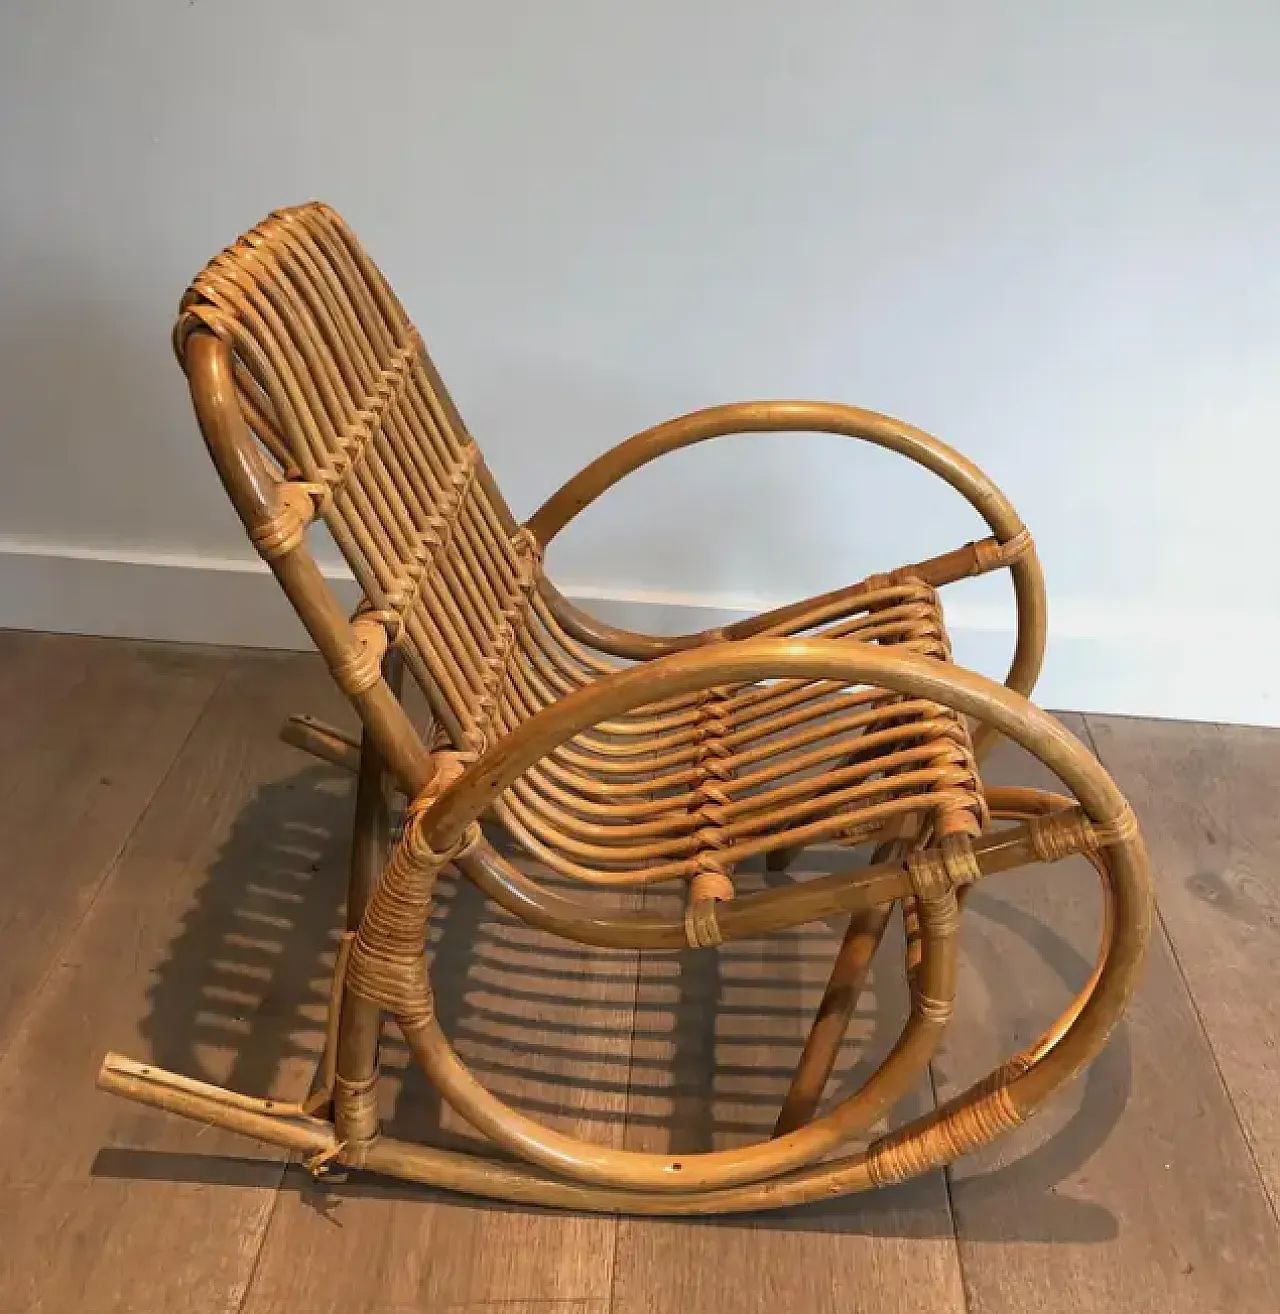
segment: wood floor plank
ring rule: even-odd
[[[1207,1044],[1162,932],[1157,929],[1141,984],[1123,1024],[1088,1074],[1015,1134],[956,1165],[949,1174],[966,1289],[973,1314],[1098,1310],[1179,1314],[1218,1309],[1260,1314],[1280,1308],[1276,1225]],[[962,928],[962,970],[957,1012],[934,1066],[940,1098],[962,1089],[1040,1032],[1088,976],[1097,941],[1100,907],[1096,876],[1086,862],[1075,860],[994,877],[973,893]],[[990,780],[1055,788],[1046,772],[1019,750],[1002,744],[984,773]],[[1084,723],[1074,717],[1067,722],[1079,735]]]
[[[784,1310],[941,1314],[964,1310],[959,1265],[941,1172],[899,1188],[778,1213],[709,1220],[625,1219],[620,1223],[614,1291],[616,1314],[694,1310],[737,1314]],[[844,929],[834,924],[814,924],[787,934],[676,955],[644,955],[628,1113],[628,1146],[654,1151],[720,1148],[768,1138]],[[895,1039],[907,1012],[900,929],[895,921],[879,954],[827,1093],[828,1101],[857,1087]],[[893,1124],[917,1115],[932,1104],[927,1072],[911,1096],[894,1113]],[[796,873],[833,870],[828,854],[804,854]],[[743,892],[761,878],[744,869],[736,881]],[[648,896],[655,907],[671,896],[655,891]]]
[[[0,1199],[0,1314],[75,1311],[79,1314],[235,1310],[236,1304],[224,1294],[241,1289],[264,1221],[272,1196],[268,1189],[248,1193],[252,1203],[229,1214],[227,1197],[206,1187],[146,1181],[97,1181],[7,1188]],[[230,1219],[242,1230],[227,1230]]]
[[[228,666],[229,657],[152,644],[133,644],[44,635],[6,636],[0,648],[0,833],[5,837],[5,873],[0,910],[0,1051],[66,939],[78,923]]]
[[[0,775],[12,780],[18,778],[26,746],[39,736],[44,722],[68,691],[84,678],[95,644],[79,638],[17,631],[0,631]]]
[[[1280,779],[1280,730],[1090,716],[1086,719],[1099,754],[1137,810],[1153,860],[1163,922],[1276,1211],[1280,1213],[1280,910],[1280,811],[1276,802]]]
[[[301,1308],[320,1314],[407,1309],[512,1309],[512,1302],[537,1302],[536,1309],[596,1309],[609,1297],[617,1221],[437,1196],[411,1186],[355,1174],[346,1184],[314,1183],[292,1168],[245,1304],[245,1314],[281,1314]],[[445,881],[440,890],[432,933],[431,968],[438,1016],[463,1058],[496,1094],[561,1130],[611,1145],[622,1136],[638,956],[575,945],[521,925],[486,903],[471,885]],[[408,1060],[403,1046],[392,1041],[384,1047],[383,1121],[388,1130],[407,1139],[480,1149],[473,1131],[438,1099]],[[558,883],[545,872],[526,867],[554,888]],[[601,900],[617,907],[625,898],[604,894]]]
[[[280,1159],[237,1138],[101,1094],[92,1083],[103,1052],[111,1047],[195,1075],[289,1098],[305,1092],[320,1044],[333,929],[339,922],[349,823],[350,778],[310,761],[273,738],[286,712],[304,709],[341,717],[341,702],[316,659],[301,657],[239,657],[212,698],[90,912],[62,954],[0,1061],[0,1183],[4,1200],[0,1309],[31,1308],[30,1295],[39,1291],[48,1310],[238,1310],[283,1170]]]

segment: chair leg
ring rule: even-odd
[[[786,1097],[779,1113],[773,1136],[782,1136],[808,1123],[813,1118],[864,987],[870,966],[884,935],[892,910],[892,904],[865,909],[851,917]],[[870,856],[873,864],[902,858],[914,834],[914,824],[909,820],[895,827],[892,838],[881,841]]]
[[[773,1136],[782,1136],[808,1123],[816,1111],[866,980],[872,960],[882,940],[892,909],[891,904],[865,910],[851,917],[820,1004],[774,1128]]]
[[[366,736],[362,743],[357,778],[354,819],[347,894],[346,930],[356,932],[385,865],[391,844],[391,804],[394,786],[371,739]]]
[[[336,1074],[334,1094],[334,1121],[339,1140],[354,1142],[371,1140],[377,1131],[376,1094],[382,1015],[376,1006],[347,994],[342,1001],[338,1032]],[[347,898],[346,925],[349,934],[357,931],[384,868],[391,846],[391,805],[395,785],[371,738],[366,734],[361,741]],[[384,677],[394,693],[399,696],[403,675],[402,658],[392,650],[384,661]]]

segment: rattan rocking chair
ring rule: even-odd
[[[1147,857],[1130,807],[1097,761],[1059,723],[1028,701],[1046,638],[1043,581],[1030,536],[1008,501],[974,465],[924,432],[880,415],[832,403],[756,402],[704,410],[640,433],[588,465],[522,526],[515,521],[398,300],[338,215],[321,204],[276,212],[208,264],[183,299],[174,339],[209,451],[237,511],[364,726],[359,743],[304,717],[282,731],[291,742],[359,772],[346,933],[333,978],[327,1042],[313,1097],[298,1105],[253,1098],[109,1054],[98,1078],[103,1089],[301,1153],[316,1173],[354,1166],[479,1196],[583,1210],[664,1214],[731,1212],[791,1205],[908,1179],[971,1151],[1016,1126],[1097,1054],[1128,1001],[1149,932],[1151,901]],[[840,915],[849,925],[772,1138],[743,1148],[673,1156],[607,1148],[563,1134],[500,1101],[465,1066],[436,1021],[425,949],[434,883],[450,864],[516,919],[583,944],[649,950],[703,949]],[[672,639],[606,626],[568,601],[543,573],[542,550],[573,517],[626,475],[668,452],[718,437],[763,431],[826,431],[891,449],[940,476],[976,509],[991,535],[952,551],[719,629]],[[968,889],[989,873],[1086,854],[1102,879],[1105,917],[1097,968],[1072,1007],[1040,1038],[955,1099],[867,1144],[865,1135],[921,1074],[953,1010],[961,913]],[[873,953],[897,904],[902,905],[911,1011],[895,1046],[861,1089],[819,1114],[819,1101]],[[489,1158],[395,1140],[379,1129],[379,1036],[388,1013],[440,1095],[505,1153]],[[1019,606],[1016,650],[1004,688],[952,664],[938,589],[958,579],[1007,567]],[[611,910],[546,888],[505,858],[481,832],[480,818],[495,820],[536,861],[590,888],[676,883],[686,891],[683,917]],[[799,848],[875,845],[868,863],[735,896],[734,869],[754,855],[781,873]],[[1073,797],[983,785],[976,762],[1000,734],[1022,745],[1056,773]],[[362,587],[364,601],[348,619],[307,548],[307,529],[324,521]],[[420,734],[399,698],[405,669],[427,695],[435,725]],[[388,797],[397,787],[408,801],[399,838],[389,844]]]

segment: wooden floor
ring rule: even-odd
[[[92,1077],[109,1047],[254,1093],[303,1094],[319,1049],[341,898],[351,781],[275,741],[277,724],[295,710],[351,721],[315,658],[0,633],[0,1311],[244,1311],[249,1314],[438,1310],[531,1314],[974,1311],[1259,1312],[1280,1311],[1280,732],[1068,715],[1134,802],[1155,860],[1161,914],[1140,994],[1105,1054],[1072,1090],[1000,1147],[907,1186],[780,1215],[691,1222],[595,1219],[452,1199],[367,1176],[323,1185],[268,1149],[97,1094]],[[818,925],[775,940],[678,957],[578,950],[511,923],[464,887],[446,887],[435,926],[433,968],[444,1026],[487,1084],[560,1126],[636,1148],[721,1146],[767,1135],[841,928]],[[930,1072],[899,1118],[946,1097],[1032,1037],[1087,976],[1099,924],[1091,870],[1079,861],[991,879],[969,901],[958,1015]],[[858,1083],[902,1016],[899,963],[885,946],[832,1090]],[[453,1143],[472,1135],[388,1047],[398,1078],[383,1113],[398,1134]],[[1007,782],[1043,783],[1037,765],[1002,747],[989,773]]]

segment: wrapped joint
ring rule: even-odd
[[[277,512],[274,516],[249,530],[249,537],[262,559],[269,561],[282,557],[295,550],[303,541],[307,529],[317,514],[316,504],[309,486],[298,482],[283,482],[276,489]]]
[[[975,796],[980,796],[980,786],[977,781],[976,773],[971,770],[958,770],[953,780],[940,779],[939,786],[951,788],[954,792],[953,798],[935,809],[934,822],[935,833],[944,838],[977,838],[982,832],[983,822],[973,802]]]
[[[521,585],[527,589],[542,567],[544,547],[529,527],[522,526],[512,538],[511,542],[516,555],[522,559],[525,564],[528,578],[521,577]]]
[[[1050,863],[1081,853],[1094,853],[1100,848],[1123,844],[1135,838],[1138,833],[1138,823],[1130,806],[1126,803],[1115,817],[1104,823],[1091,822],[1082,809],[1077,807],[1029,818],[1027,824],[1032,849],[1038,861]]]
[[[990,1078],[972,1088],[937,1111],[932,1120],[919,1120],[874,1142],[867,1152],[867,1169],[876,1186],[890,1185],[938,1168],[979,1148],[1021,1125],[1024,1119],[1004,1084],[989,1084]]]
[[[445,752],[433,755],[434,775],[428,785],[407,804],[400,842],[414,862],[424,867],[438,869],[464,855],[482,840],[483,835],[478,822],[473,822],[441,851],[433,848],[423,823],[426,815],[443,793],[453,785],[474,758],[470,753]]]
[[[934,1027],[941,1029],[951,1018],[953,1011],[953,1001],[939,999],[917,992],[912,997],[912,1007],[917,1016]]]
[[[427,922],[430,915],[433,880],[405,878],[390,865],[362,920],[348,965],[347,984],[352,994],[393,1014],[403,1026],[422,1026],[434,1016],[434,1004],[424,956]],[[395,888],[383,893],[389,882],[394,880]]]
[[[915,897],[923,904],[938,900],[954,893],[955,889],[972,884],[981,878],[982,873],[968,836],[963,834],[951,834],[943,837],[937,846],[918,850],[907,856],[906,864]]]
[[[403,614],[389,609],[377,609],[370,606],[361,606],[356,618],[378,623],[386,632],[389,645],[398,646],[404,641],[406,632]]]
[[[691,902],[701,902],[710,900],[729,901],[735,897],[735,890],[731,880],[724,871],[714,868],[708,868],[698,872],[691,880],[689,888],[689,897]]]
[[[388,644],[386,629],[370,615],[362,615],[351,625],[355,642],[342,659],[331,667],[335,681],[347,696],[353,697],[375,686],[382,677],[382,663]]]
[[[916,903],[919,922],[926,938],[935,940],[953,937],[958,933],[961,915],[959,900],[953,888],[942,894],[928,898],[917,898]]]
[[[686,941],[690,948],[708,948],[720,945],[723,940],[717,917],[718,899],[709,899],[695,900],[690,898],[685,910],[684,923]]]
[[[1029,530],[1024,527],[1004,542],[992,537],[977,541],[973,545],[976,567],[979,574],[1011,566],[1034,551],[1034,541]]]
[[[438,869],[466,855],[483,840],[483,833],[478,822],[472,822],[454,841],[441,851],[434,850],[419,829],[412,840],[415,857],[428,865]]]
[[[359,1158],[359,1146],[375,1141],[380,1131],[378,1115],[377,1075],[363,1080],[350,1081],[338,1076],[334,1085],[334,1112],[335,1130],[341,1143],[340,1152],[343,1161],[358,1166],[351,1152]],[[317,1172],[327,1165],[328,1158],[319,1161],[311,1170]]]
[[[736,892],[728,872],[717,864],[712,854],[702,854],[699,860],[701,868],[691,879],[688,888],[684,921],[686,941],[691,948],[715,947],[723,942],[717,916],[717,904],[733,900]]]
[[[434,1017],[434,1001],[421,950],[411,957],[396,956],[380,945],[371,946],[358,938],[348,973],[349,988],[354,995],[393,1014],[401,1025],[409,1029],[420,1028]]]
[[[1119,813],[1106,823],[1091,823],[1093,842],[1099,848],[1119,845],[1129,842],[1138,836],[1139,828],[1136,816],[1129,804],[1125,803]]]

